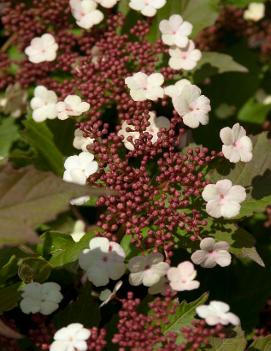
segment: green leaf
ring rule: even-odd
[[[270,351],[271,349],[271,335],[269,335],[267,336],[258,338],[252,343],[248,349],[248,351]]]
[[[3,288],[0,289],[0,314],[7,311],[11,310],[16,307],[17,304],[20,299],[21,295],[19,289],[21,285],[21,283],[17,283],[10,286]]]
[[[89,242],[96,233],[95,229],[85,234],[79,242],[75,243],[70,235],[65,234],[51,231],[46,233],[42,235],[43,243],[43,249],[45,255],[50,255],[49,263],[54,267],[60,267],[66,264],[71,263],[77,260],[82,250],[88,247]]]
[[[14,141],[16,141],[19,137],[18,128],[15,123],[15,120],[10,117],[8,118],[1,118],[0,123],[0,157],[7,157],[9,153],[11,147]]]
[[[217,69],[217,73],[234,72],[248,72],[247,68],[240,64],[235,61],[234,60],[231,56],[226,54],[215,52],[203,52],[202,57],[197,66],[197,69],[199,69],[206,64],[208,64]]]
[[[248,232],[244,229],[239,227],[232,223],[226,223],[228,222],[220,223],[216,223],[210,220],[209,224],[209,228],[204,230],[204,236],[213,236],[218,241],[226,241],[230,246],[230,252],[240,259],[248,258],[255,262],[264,268],[265,265],[263,261],[257,251],[255,247],[255,240],[253,236]]]
[[[100,310],[98,302],[99,300],[95,299],[92,295],[92,290],[91,285],[92,284],[88,283],[80,290],[80,294],[77,300],[71,303],[62,311],[56,314],[54,321],[57,327],[62,327],[67,325],[71,323],[81,323],[87,328],[95,326],[96,327],[98,326],[101,318],[100,314]]]
[[[178,335],[177,344],[181,343],[183,339],[183,337],[180,332],[180,329],[190,324],[191,322],[194,318],[196,314],[196,308],[200,305],[204,304],[207,301],[208,297],[208,293],[205,293],[196,300],[189,303],[184,300],[180,303],[174,315],[170,315],[169,318],[169,323],[164,326],[162,326],[163,333],[165,334],[171,332],[176,332]]]
[[[27,167],[16,170],[9,165],[1,168],[0,177],[0,244],[8,243],[11,244],[23,242],[37,242],[38,238],[35,233],[35,228],[41,224],[54,219],[59,214],[69,209],[69,200],[76,197],[86,195],[100,195],[105,192],[102,188],[96,189],[65,182],[60,178],[56,177],[53,173],[39,171],[31,167]]]
[[[268,114],[271,110],[271,105],[265,105],[259,102],[258,102],[254,100],[256,99],[252,98],[247,101],[239,111],[238,115],[237,117],[239,121],[243,122],[259,124],[261,125],[266,119]]]
[[[62,175],[64,170],[64,157],[55,144],[53,137],[53,134],[46,125],[45,122],[41,123],[38,123],[33,120],[29,119],[23,122],[26,128],[23,132],[23,136],[26,140],[33,148],[36,152],[39,160],[39,166],[41,163],[44,170],[49,170],[53,171],[56,175]]]
[[[243,332],[240,328],[236,328],[236,332],[237,334],[235,337],[231,338],[225,338],[223,339],[211,337],[209,340],[211,347],[210,351],[243,351],[246,349],[246,345],[247,343]]]
[[[50,275],[52,269],[48,262],[41,257],[30,257],[20,260],[18,270],[18,275],[23,282],[27,284],[31,282],[31,281],[42,282],[46,281]]]
[[[227,161],[224,161],[218,166],[216,171],[212,174],[212,181],[216,181],[223,178],[229,179],[236,185],[241,185],[249,189],[246,200],[241,205],[241,211],[238,217],[239,218],[252,215],[256,212],[260,212],[264,211],[267,205],[271,203],[271,160],[270,156],[271,152],[271,142],[266,131],[254,137],[252,137],[253,145],[253,157],[252,161],[247,163],[239,162],[234,166]]]

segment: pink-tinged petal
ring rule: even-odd
[[[157,9],[161,8],[162,7],[166,4],[166,0],[151,0],[150,3],[150,5],[156,8]]]
[[[145,271],[143,275],[143,279],[142,282],[144,286],[150,287],[155,284],[159,282],[161,275],[156,272],[152,269],[148,269],[150,270]]]
[[[217,200],[210,200],[212,201],[208,201],[208,203],[206,205],[206,212],[211,216],[215,218],[218,218],[222,216],[221,210],[221,206]]]
[[[215,300],[210,302],[210,307],[215,313],[219,313],[219,314],[228,312],[230,308],[229,305],[221,301],[215,301]]]
[[[246,135],[246,133],[245,129],[241,126],[239,125],[241,124],[237,123],[232,127],[233,138],[234,142]]]
[[[178,34],[181,34],[183,36],[188,36],[192,33],[193,25],[189,22],[186,21],[182,23],[179,29]]]
[[[207,238],[202,239],[200,243],[200,247],[202,250],[209,251],[213,251],[215,246],[215,242],[214,238],[209,237]]]
[[[86,342],[87,341],[82,340],[76,340],[73,345],[73,350],[87,351],[88,350],[88,346]]]
[[[162,20],[159,24],[159,28],[161,32],[166,34],[170,34],[171,38],[172,36],[172,32],[171,23],[167,20]]]
[[[215,243],[214,248],[214,250],[224,250],[228,251],[230,246],[227,242],[223,241],[218,241],[220,242]]]
[[[231,181],[227,179],[222,179],[224,180],[220,180],[216,183],[216,187],[219,193],[219,194],[223,195],[227,195],[227,194],[230,190],[232,186],[232,182]]]
[[[217,324],[221,323],[221,321],[219,317],[215,315],[208,315],[205,319],[206,323],[210,326],[213,326]]]
[[[199,265],[204,262],[207,256],[207,255],[206,251],[202,250],[198,250],[196,251],[191,255],[191,259],[193,263]]]
[[[232,201],[228,201],[223,205],[221,207],[221,215],[226,218],[232,218],[238,215],[240,211],[240,204],[236,202]]]
[[[200,265],[204,268],[208,268],[208,269],[212,268],[216,266],[216,262],[215,257],[216,259],[216,253],[215,252],[207,254],[205,261]]]
[[[216,186],[215,184],[209,184],[207,185],[206,185],[202,193],[202,196],[205,201],[218,200],[219,198]]]
[[[184,36],[178,35],[180,36],[176,35],[173,37],[172,35],[173,40],[173,44],[175,44],[179,47],[183,48],[183,47],[187,46],[188,42],[188,38]]]
[[[146,98],[150,100],[155,101],[159,98],[163,98],[164,94],[164,89],[158,86],[154,86],[154,87],[147,90],[146,93]]]
[[[138,286],[142,284],[143,280],[144,272],[139,272],[135,273],[130,273],[129,277],[129,281],[130,285],[134,286]]]
[[[225,316],[229,322],[230,323],[236,326],[240,324],[240,320],[239,317],[234,314],[230,312],[227,312]]]
[[[133,273],[137,272],[144,271],[145,267],[147,264],[147,257],[145,256],[135,256],[130,259],[128,263],[128,269]]]
[[[167,276],[170,281],[177,280],[178,280],[179,275],[178,273],[178,269],[175,267],[171,267],[167,272]]]
[[[229,252],[224,250],[221,250],[216,253],[216,255],[215,260],[218,265],[222,267],[225,267],[230,265],[231,263],[231,256]]]
[[[220,138],[223,143],[223,144],[228,145],[232,145],[234,143],[232,129],[228,127],[227,127],[220,129]]]
[[[156,13],[157,11],[155,7],[149,5],[145,7],[144,7],[141,12],[142,12],[143,15],[149,17],[153,17]]]
[[[235,163],[239,162],[240,160],[240,151],[233,146],[231,145],[223,145],[222,148],[222,152],[225,158],[229,160],[230,162]]]
[[[194,280],[189,282],[188,282],[184,284],[180,291],[189,291],[193,290],[198,289],[200,285],[199,281]]]
[[[108,253],[109,247],[109,240],[107,238],[101,237],[96,237],[92,239],[91,239],[89,243],[90,250],[99,249],[101,252]]]
[[[186,113],[183,117],[183,123],[191,128],[198,128],[200,124],[198,117],[197,119],[197,114],[194,112],[189,112],[191,113]]]
[[[180,263],[177,267],[179,274],[184,277],[188,277],[192,276],[196,272],[192,263],[188,261],[183,261],[185,262]]]
[[[246,198],[246,192],[245,188],[239,185],[234,185],[230,190],[226,196],[226,200],[229,201],[243,202]]]

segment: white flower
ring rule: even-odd
[[[261,3],[250,3],[247,10],[244,11],[244,19],[254,21],[256,22],[260,20],[264,17],[265,13],[265,4]]]
[[[209,120],[208,114],[211,109],[210,104],[210,100],[205,96],[201,94],[201,90],[196,86],[189,83],[188,85],[187,81],[182,81],[178,84],[181,86],[182,85],[181,93],[178,95],[173,95],[172,101],[175,109],[182,118],[184,124],[192,128],[197,128],[200,124],[204,125],[208,124]],[[169,92],[173,94],[177,88],[171,88]],[[169,94],[168,89],[167,90],[167,94]]]
[[[61,288],[59,284],[52,282],[47,282],[42,284],[35,282],[31,282],[33,283],[26,284],[23,290],[22,295],[23,299],[20,303],[20,307],[23,312],[27,314],[32,313],[40,313],[44,315],[48,315],[52,313],[58,309],[60,301],[63,299],[63,295],[60,292]]]
[[[86,102],[82,102],[81,98],[79,96],[75,95],[68,95],[62,103],[62,101],[57,103],[57,105],[58,119],[63,120],[67,119],[70,116],[79,116],[86,112],[90,109],[90,105]]]
[[[116,5],[119,0],[95,0],[96,2],[105,8],[111,8]]]
[[[87,351],[88,347],[86,340],[88,340],[91,334],[90,330],[84,328],[82,324],[78,323],[72,323],[66,327],[62,328],[56,332],[54,336],[54,340],[50,347],[50,351]]]
[[[164,78],[162,74],[158,73],[154,73],[149,76],[142,72],[134,73],[133,76],[125,78],[125,82],[130,90],[130,95],[134,101],[143,101],[148,99],[154,101],[164,96],[164,89],[160,86],[164,83]]]
[[[169,20],[162,20],[159,25],[159,28],[162,34],[162,41],[167,45],[172,46],[174,45],[182,48],[187,46],[189,42],[188,36],[192,33],[192,28],[193,28],[192,24],[186,21],[183,21],[183,18],[179,15],[174,15],[170,16]]]
[[[225,157],[232,163],[236,163],[240,161],[247,162],[251,161],[252,157],[252,142],[250,138],[246,136],[246,132],[244,128],[237,122],[232,128],[226,127],[220,130],[220,137],[224,145],[222,147],[222,151]]]
[[[33,119],[37,122],[42,122],[46,120],[47,119],[55,119],[57,116],[57,111],[56,107],[57,101],[57,96],[54,91],[50,90],[43,86],[37,86],[34,91],[34,97],[30,100],[30,105],[33,110],[33,116],[32,114]]]
[[[98,24],[102,21],[104,17],[103,13],[99,10],[97,10],[97,4],[95,1],[91,0],[70,0],[70,5],[72,13],[75,19],[78,26],[85,29],[89,29],[93,27],[94,25]]]
[[[191,255],[191,259],[194,264],[197,264],[205,268],[213,268],[218,264],[219,266],[224,267],[230,265],[231,261],[231,256],[229,252],[228,253],[229,248],[229,244],[224,241],[220,241],[216,243],[213,238],[204,238],[200,243],[201,250],[197,250]]]
[[[130,0],[129,7],[137,11],[140,11],[143,15],[148,17],[152,17],[156,14],[157,10],[161,8],[166,4],[166,0]]]
[[[74,225],[73,232],[71,234],[72,237],[75,242],[79,242],[81,239],[85,234],[85,226],[86,228],[84,221],[80,220],[76,220]]]
[[[124,263],[125,253],[119,244],[114,242],[110,242],[107,238],[100,237],[96,237],[91,240],[89,244],[90,249],[85,249],[80,255],[79,259],[79,263],[80,267],[86,271],[89,280],[97,287],[107,285],[110,279],[117,280],[125,273],[126,267]]]
[[[177,47],[173,47],[169,49],[169,55],[171,56],[169,61],[169,65],[172,69],[177,70],[191,70],[195,68],[197,64],[197,62],[201,59],[202,55],[200,51],[201,50],[195,49],[194,41],[190,40],[186,47],[182,48]]]
[[[71,205],[77,206],[81,206],[88,202],[90,200],[90,196],[86,195],[84,196],[83,196],[71,199],[70,202]]]
[[[152,112],[149,112],[150,117],[148,121],[149,121],[149,125],[146,129],[145,132],[147,132],[152,135],[152,137],[151,141],[153,144],[157,142],[158,138],[158,134],[162,128],[167,129],[169,129],[170,125],[170,122],[166,117],[162,116],[156,117],[156,116],[155,112],[151,111]]]
[[[198,288],[200,284],[198,281],[194,280],[195,276],[196,278],[197,273],[192,263],[188,261],[186,261],[181,263],[176,267],[172,267],[168,270],[167,275],[169,282],[171,288],[176,291],[180,291],[193,290]]]
[[[63,178],[66,182],[71,182],[76,184],[85,185],[88,177],[93,174],[98,170],[98,163],[94,159],[94,155],[90,153],[86,152],[82,152],[78,155],[74,155],[67,158],[64,164],[65,170]]]
[[[140,133],[137,131],[135,131],[135,127],[132,125],[127,124],[127,123],[125,120],[122,124],[121,128],[118,133],[118,136],[123,136],[123,141],[124,145],[128,150],[133,151],[134,149],[134,142],[140,137]]]
[[[208,325],[213,326],[217,324],[228,325],[228,324],[232,324],[236,326],[240,324],[240,321],[238,317],[234,314],[228,311],[230,310],[229,305],[223,302],[217,301],[211,301],[209,305],[202,305],[197,307],[196,310],[198,316],[204,319]]]
[[[84,137],[84,133],[78,128],[76,128],[74,134],[74,139],[73,144],[74,148],[84,151],[87,151],[87,146],[93,144],[93,143],[95,139],[88,137]]]
[[[45,34],[44,34],[40,37],[33,38],[31,41],[30,46],[26,47],[25,52],[29,59],[32,63],[39,63],[47,61],[53,61],[55,60],[57,55],[58,45],[55,41],[54,37],[51,34],[47,33]]]
[[[122,281],[118,281],[115,285],[112,292],[111,291],[110,289],[106,289],[101,292],[99,296],[99,299],[104,302],[99,306],[102,307],[113,299],[115,298],[116,294],[123,284],[123,282]]]
[[[239,185],[235,185],[233,186],[231,180],[224,179],[219,181],[215,184],[210,184],[206,185],[203,191],[202,196],[205,201],[207,201],[206,210],[209,215],[215,218],[223,217],[228,218],[234,217],[239,214],[240,210],[240,203],[246,199],[246,193],[245,188]]]
[[[152,253],[145,256],[138,256],[131,258],[128,264],[128,269],[130,270],[129,281],[131,285],[136,286],[142,284],[145,286],[150,287],[155,284],[158,283],[162,276],[165,276],[169,268],[169,263],[163,262],[164,258],[162,254],[158,253]]]

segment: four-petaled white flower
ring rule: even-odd
[[[46,33],[39,37],[33,38],[31,41],[30,46],[26,47],[25,52],[25,53],[28,57],[29,61],[36,64],[39,63],[47,61],[53,61],[55,60],[57,55],[58,46],[52,34]]]
[[[72,13],[75,19],[78,26],[85,29],[89,29],[93,27],[94,25],[98,24],[102,21],[104,17],[103,13],[99,10],[97,8],[97,3],[93,0],[70,0],[70,5]]]
[[[198,61],[201,59],[202,55],[200,51],[201,50],[195,49],[195,45],[193,41],[191,40],[190,39],[186,47],[182,48],[178,47],[173,47],[169,49],[169,53],[170,57],[169,61],[169,65],[172,69],[177,70],[193,70],[196,66]]]
[[[119,0],[95,0],[96,2],[105,8],[111,8],[116,5]]]
[[[37,122],[42,122],[46,120],[47,119],[55,119],[57,116],[57,111],[56,107],[57,101],[57,96],[54,91],[50,90],[43,86],[37,86],[34,91],[34,96],[31,100],[30,105],[33,110],[33,114],[32,115],[33,119]]]
[[[207,201],[206,210],[209,215],[215,218],[223,217],[228,218],[234,217],[239,214],[240,210],[240,203],[246,199],[246,193],[245,188],[239,185],[235,185],[233,186],[231,181],[227,179],[222,179],[224,180],[220,180],[215,184],[210,184],[206,185],[203,191],[202,196],[205,201]]]
[[[129,7],[137,11],[140,11],[143,15],[148,17],[152,17],[156,14],[157,10],[161,8],[166,4],[166,0],[130,0]]]
[[[250,138],[246,136],[246,132],[244,128],[237,122],[232,128],[226,127],[220,130],[220,137],[224,145],[222,147],[222,151],[225,157],[232,163],[236,163],[240,161],[247,162],[251,161],[252,157],[252,142]]]
[[[152,137],[151,141],[153,144],[157,142],[158,138],[158,133],[159,133],[161,129],[169,129],[170,125],[170,122],[166,117],[162,116],[156,117],[156,116],[155,112],[152,111],[148,113],[150,117],[148,121],[149,121],[149,125],[146,129],[145,132],[147,132],[152,135]]]
[[[63,298],[63,296],[60,292],[61,288],[59,284],[52,282],[47,282],[42,284],[35,282],[31,282],[33,283],[26,284],[22,290],[22,296],[23,298],[20,303],[20,307],[22,311],[26,314],[35,313],[40,313],[44,315],[48,315],[52,313],[58,309],[59,304]]]
[[[224,241],[215,242],[214,238],[204,238],[200,243],[200,250],[195,251],[191,256],[191,259],[194,264],[197,264],[205,268],[214,268],[217,264],[222,267],[225,267],[231,264],[231,256],[229,252],[229,244]]]
[[[84,151],[87,151],[87,146],[93,144],[93,143],[95,139],[88,137],[84,137],[84,135],[83,131],[78,128],[76,130],[75,128],[73,144],[74,148]]]
[[[64,164],[65,171],[63,177],[64,181],[70,182],[81,185],[85,185],[88,177],[93,174],[98,170],[98,163],[94,159],[94,155],[90,153],[86,152],[82,152],[78,155],[74,155],[67,158]]]
[[[261,3],[250,3],[248,7],[244,12],[244,19],[254,21],[256,22],[260,20],[264,17],[265,13],[265,4]]]
[[[198,316],[204,319],[208,325],[213,326],[219,324],[225,325],[232,324],[236,326],[240,324],[240,320],[239,317],[229,311],[230,309],[229,305],[223,302],[217,301],[211,301],[209,305],[202,305],[197,307],[196,310]]]
[[[75,95],[68,95],[64,100],[57,103],[57,105],[58,119],[63,120],[67,119],[71,116],[79,116],[86,112],[90,109],[90,104],[86,102],[82,102],[81,98],[79,96]]]
[[[194,280],[197,274],[197,273],[192,263],[188,261],[185,261],[181,263],[176,267],[172,267],[168,270],[167,275],[169,282],[171,288],[176,291],[180,291],[193,290],[198,288],[200,284],[198,281]]]
[[[85,231],[86,227],[85,222],[81,220],[77,220],[74,225],[73,232],[72,231],[71,236],[75,242],[79,242],[84,235],[85,235]]]
[[[177,95],[174,94],[172,99],[173,105],[175,109],[182,118],[184,124],[192,128],[197,128],[200,124],[204,125],[208,124],[209,120],[208,114],[211,109],[210,104],[210,100],[205,96],[201,94],[201,90],[196,86],[190,83],[188,84],[186,80],[179,82],[180,87],[182,85],[181,92]],[[176,89],[173,87],[171,93]]]
[[[136,286],[142,284],[145,286],[150,287],[155,284],[158,283],[162,276],[165,276],[169,268],[169,263],[163,262],[164,258],[162,254],[158,253],[152,253],[145,256],[138,256],[131,258],[128,264],[128,269],[130,270],[129,281],[131,285]]]
[[[90,330],[84,328],[82,324],[78,323],[72,323],[66,327],[62,328],[56,332],[54,336],[54,340],[50,347],[50,351],[86,351],[88,348],[87,342],[86,342],[89,338],[91,334]]]
[[[164,94],[164,90],[161,86],[164,81],[164,76],[160,73],[154,73],[148,76],[148,75],[142,72],[138,72],[129,77],[126,78],[125,81],[126,84],[130,90],[130,95],[134,101],[139,101],[150,100],[155,101],[159,98],[163,98]]]
[[[183,18],[179,15],[174,15],[170,16],[169,20],[162,20],[159,25],[159,28],[162,34],[162,41],[167,45],[172,46],[174,45],[178,47],[183,48],[187,46],[189,42],[188,36],[192,33],[192,29],[193,27],[191,23],[186,21],[183,21]]]
[[[125,253],[121,246],[118,243],[110,241],[106,238],[100,237],[96,237],[91,240],[89,244],[89,249],[85,249],[80,255],[79,259],[79,263],[80,267],[86,271],[89,280],[97,287],[106,285],[109,283],[109,279],[117,280],[125,273],[126,267],[124,261],[125,257]]]
[[[124,145],[128,150],[133,151],[135,147],[134,146],[134,142],[140,137],[140,133],[137,131],[136,131],[134,126],[133,125],[129,125],[125,120],[122,124],[121,128],[118,133],[118,136],[122,136]]]

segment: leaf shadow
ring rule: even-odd
[[[271,195],[271,170],[269,169],[267,169],[264,173],[263,175],[259,175],[253,178],[252,183],[252,192],[251,194],[252,198],[256,199],[260,199],[266,196],[267,196]]]

